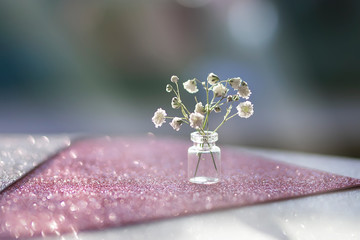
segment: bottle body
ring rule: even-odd
[[[221,178],[221,151],[219,147],[215,144],[218,138],[217,133],[211,132],[209,131],[202,134],[195,132],[191,134],[191,139],[194,144],[188,150],[188,178],[190,182],[200,184],[211,184],[219,182]]]

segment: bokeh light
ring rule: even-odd
[[[51,1],[21,2],[8,0],[0,2],[0,133],[80,133],[120,135],[153,133],[157,135],[169,135],[188,140],[191,129],[174,132],[168,124],[156,130],[150,120],[157,107],[170,109],[170,95],[165,92],[165,86],[174,73],[183,81],[195,77],[204,81],[208,73],[213,72],[224,78],[239,76],[249,83],[253,93],[251,99],[256,106],[253,118],[246,120],[239,119],[232,121],[220,131],[220,144],[246,145],[352,156],[360,157],[360,80],[359,56],[360,44],[360,1],[307,1],[287,2],[256,0],[225,1],[205,0],[104,1]],[[185,95],[183,100],[191,104],[192,96]],[[222,116],[218,115],[212,120],[216,123]]]

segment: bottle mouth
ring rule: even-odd
[[[195,132],[191,133],[191,140],[195,143],[213,143],[217,141],[218,139],[218,133],[211,131],[205,131],[204,134],[197,132]]]

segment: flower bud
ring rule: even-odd
[[[238,101],[240,99],[239,95],[235,94],[237,95],[233,95],[232,99],[233,97],[233,101]]]
[[[171,103],[172,108],[175,109],[180,108],[181,104],[181,103],[178,99],[177,97],[173,97]]]
[[[207,82],[208,81],[210,85],[212,85],[216,84],[220,80],[218,76],[213,73],[210,73],[207,78]]]
[[[173,87],[169,84],[167,84],[166,87],[166,91],[170,93],[173,89]]]
[[[176,83],[178,82],[179,78],[177,76],[173,75],[171,78],[171,82]]]
[[[227,98],[227,102],[229,102],[233,101],[233,99],[232,95],[229,95]]]
[[[221,112],[221,108],[218,106],[214,108],[214,111],[217,113]]]

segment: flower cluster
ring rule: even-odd
[[[159,107],[153,116],[152,121],[157,129],[159,127],[166,122],[167,117],[168,118],[173,120],[169,123],[174,130],[179,131],[182,124],[186,124],[202,133],[209,130],[209,116],[211,112],[220,113],[224,107],[226,110],[223,120],[214,131],[215,132],[227,121],[237,115],[242,118],[248,118],[254,114],[253,105],[250,101],[240,102],[242,98],[248,100],[251,94],[248,84],[239,77],[222,80],[214,73],[210,73],[207,78],[207,81],[202,82],[195,78],[187,81],[183,83],[183,88],[189,93],[193,94],[199,91],[198,86],[202,86],[206,93],[206,103],[205,105],[195,97],[195,103],[194,111],[190,112],[186,106],[182,103],[179,88],[179,79],[176,75],[171,77],[171,85],[170,83],[166,85],[166,91],[170,93],[172,92],[176,95],[171,99],[171,105],[173,109],[180,109],[183,117],[168,117],[166,111]],[[239,101],[240,103],[236,106],[237,112],[231,115],[232,107],[233,104]],[[233,94],[229,94],[232,88]]]

